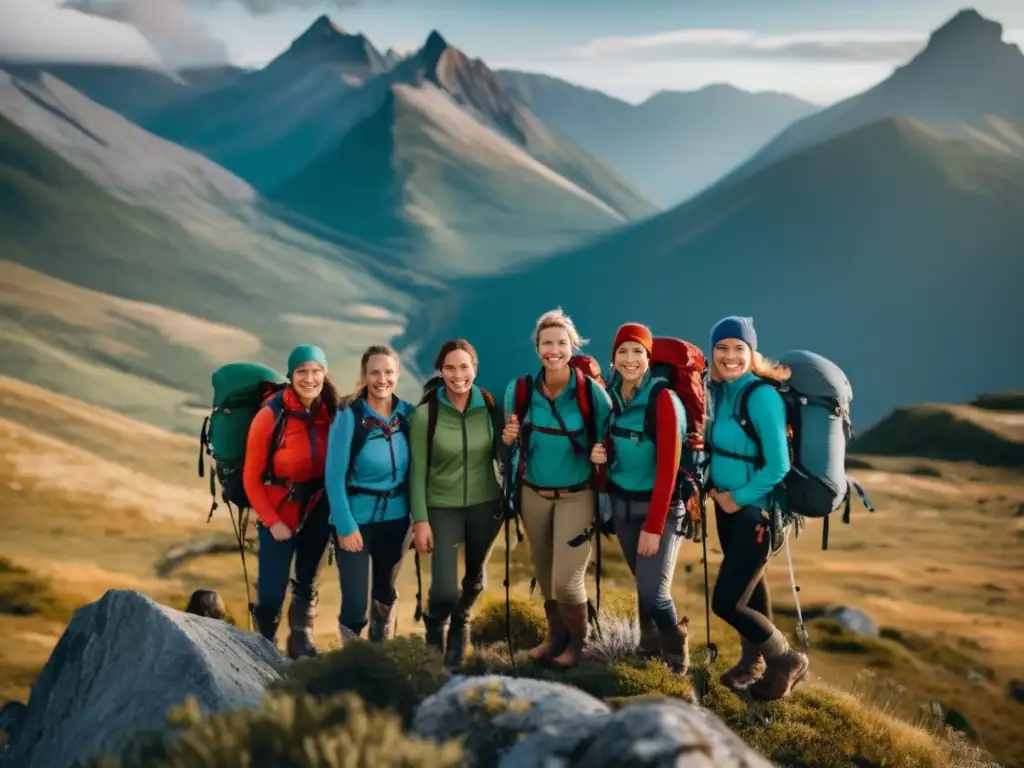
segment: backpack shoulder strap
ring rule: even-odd
[[[367,439],[369,430],[364,423],[364,414],[362,401],[359,397],[351,401],[348,407],[352,412],[353,420],[353,431],[350,444],[349,463],[349,472],[358,455],[364,446]]]
[[[576,392],[578,406],[582,416],[587,440],[587,450],[596,443],[596,407],[594,401],[593,388],[597,384],[591,377],[576,370]]]
[[[657,436],[656,432],[657,426],[656,422],[657,402],[662,391],[669,388],[668,382],[660,378],[656,378],[651,386],[645,408],[644,425],[644,432],[649,440],[656,442]]]
[[[432,463],[433,445],[439,414],[439,406],[437,390],[434,390],[423,397],[427,407],[427,432],[426,436],[427,442],[426,464],[428,471]]]
[[[759,377],[744,387],[738,398],[736,416],[738,422],[745,433],[754,443],[757,448],[759,457],[763,452],[762,443],[755,427],[752,422],[749,412],[749,401],[754,391],[764,386],[775,386],[774,382],[764,378]]]
[[[526,375],[517,379],[515,383],[513,409],[521,426],[524,422],[531,406],[533,393],[533,379],[531,375]]]
[[[270,398],[266,405],[274,415],[275,420],[268,447],[266,462],[263,475],[264,484],[276,484],[280,482],[274,470],[274,456],[281,443],[286,426],[289,412],[284,406],[283,398],[284,390],[282,388]]]

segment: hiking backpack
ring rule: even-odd
[[[750,460],[758,469],[764,464],[761,442],[749,415],[749,398],[760,386],[773,386],[781,395],[785,405],[787,434],[791,463],[791,469],[773,492],[773,500],[784,514],[823,520],[822,549],[827,550],[830,515],[844,505],[842,522],[849,525],[852,499],[851,491],[856,491],[865,507],[873,513],[874,507],[859,484],[845,472],[846,446],[855,437],[849,412],[853,397],[851,384],[845,374],[836,364],[820,355],[804,350],[795,350],[780,358],[780,362],[793,372],[785,383],[760,377],[743,388],[737,399],[737,421],[757,447],[758,455]]]
[[[204,420],[200,434],[200,450],[198,464],[199,478],[204,476],[204,453],[212,459],[210,489],[213,502],[211,513],[216,506],[215,476],[220,485],[223,501],[240,509],[250,508],[250,503],[244,489],[242,477],[249,428],[252,421],[263,406],[269,404],[278,416],[283,408],[281,396],[288,383],[286,378],[268,366],[251,362],[236,362],[223,365],[214,371],[211,378],[213,390],[212,411]],[[268,465],[273,461],[273,440]]]

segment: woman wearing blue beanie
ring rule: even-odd
[[[743,650],[738,664],[722,675],[722,683],[735,691],[746,690],[755,700],[779,700],[806,676],[810,662],[806,655],[791,649],[785,636],[774,625],[765,570],[772,548],[769,495],[790,469],[785,406],[780,394],[773,386],[761,386],[751,392],[748,403],[749,419],[760,441],[761,448],[746,434],[738,416],[738,401],[745,389],[759,378],[783,381],[789,377],[789,369],[769,363],[757,352],[757,337],[751,317],[728,316],[717,323],[711,331],[711,389],[713,410],[706,429],[706,441],[710,454],[710,496],[715,502],[716,524],[723,557],[713,595],[713,611],[739,633]]]
[[[303,344],[292,351],[288,360],[289,385],[272,397],[255,416],[249,428],[243,476],[245,492],[259,519],[259,537],[257,600],[253,613],[258,632],[274,643],[293,563],[295,574],[288,617],[290,630],[286,651],[291,658],[316,655],[312,629],[318,606],[317,583],[319,566],[330,538],[328,503],[323,489],[328,432],[338,407],[338,395],[328,375],[327,360],[322,348]],[[275,444],[272,462],[268,463],[272,440]]]

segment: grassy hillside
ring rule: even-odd
[[[1024,468],[1024,410],[1008,410],[980,407],[973,405],[924,404],[900,408],[856,439],[850,448],[857,453],[902,456],[916,456],[955,461],[967,461],[988,466]]]
[[[425,362],[443,338],[466,334],[482,353],[484,385],[498,388],[537,365],[528,335],[538,315],[559,305],[572,315],[584,337],[594,340],[587,350],[607,361],[616,325],[632,320],[648,323],[657,334],[680,335],[704,346],[712,324],[726,314],[741,313],[755,317],[761,351],[771,356],[796,348],[815,350],[839,363],[854,383],[853,421],[861,430],[898,405],[926,401],[964,401],[977,392],[1015,385],[1024,375],[1022,363],[990,350],[1015,348],[1022,317],[1017,287],[1024,278],[1018,245],[1024,240],[1024,163],[976,154],[961,143],[940,139],[917,121],[898,119],[875,123],[785,160],[741,184],[712,189],[690,203],[505,278],[458,285],[457,306],[449,298],[425,309],[411,327]]]
[[[461,110],[448,94],[429,83],[417,88],[397,85],[376,114],[353,129],[330,153],[267,195],[270,199],[304,213],[324,225],[403,254],[408,265],[441,277],[488,274],[506,270],[510,261],[521,262],[559,247],[573,244],[624,222],[624,218],[604,202],[536,160],[522,148]]]
[[[813,685],[784,705],[757,709],[716,688],[709,704],[746,737],[784,766],[796,764],[801,755],[819,765],[899,764],[899,755],[931,755],[929,741],[892,717],[921,723],[923,706],[958,710],[984,745],[1006,766],[1024,762],[1024,741],[1016,705],[1007,694],[1008,680],[1024,675],[1019,652],[1024,581],[1019,565],[1024,538],[1015,511],[1024,498],[1019,475],[974,479],[949,475],[943,465],[919,460],[935,469],[929,477],[877,468],[856,471],[878,509],[873,516],[857,508],[851,525],[833,527],[829,552],[822,552],[816,523],[793,543],[793,559],[803,608],[809,615],[824,606],[841,603],[867,612],[883,629],[881,638],[856,637],[823,618],[810,620]],[[0,634],[7,638],[0,661],[0,698],[21,698],[54,646],[71,610],[112,587],[138,589],[179,608],[196,587],[219,589],[232,613],[244,624],[245,593],[237,550],[187,560],[165,571],[160,565],[175,546],[214,534],[229,540],[231,528],[223,508],[206,524],[209,497],[205,481],[195,476],[195,441],[10,379],[0,377],[0,506],[5,512],[5,533],[0,542],[0,598],[13,596],[33,609],[17,615],[0,610]],[[581,671],[565,679],[602,696],[621,697],[654,690],[675,691],[652,664],[625,664]],[[504,559],[500,537],[489,565],[487,594],[475,613],[474,637],[481,643],[479,662],[501,665]],[[695,665],[705,633],[700,547],[684,541],[672,590],[680,610],[690,616]],[[629,575],[616,542],[611,539],[603,547],[602,610],[632,612]],[[338,585],[334,569],[324,564],[316,634],[323,647],[337,647]],[[537,617],[541,596],[530,596],[528,543],[512,551],[513,598],[522,606],[515,614]],[[416,579],[411,555],[399,573],[399,633],[419,635],[423,628],[413,621]],[[781,625],[791,631],[794,613],[784,560],[775,559],[768,574]],[[711,635],[723,652],[719,667],[731,664],[737,652],[735,636],[714,618]],[[516,649],[522,651],[536,637],[536,622],[517,620]],[[713,529],[708,548],[711,580],[715,580],[721,556]],[[808,728],[816,735],[845,733],[841,750],[829,739],[809,743]],[[364,678],[352,672],[344,678],[358,688]],[[429,586],[429,558],[424,558],[424,587]],[[255,573],[255,556],[249,555],[250,575]],[[762,727],[770,714],[775,725]]]
[[[4,118],[0,118],[0,223],[0,266],[5,278],[0,295],[0,338],[4,342],[0,373],[45,383],[58,391],[144,417],[164,426],[194,430],[198,417],[183,406],[190,401],[208,402],[209,374],[217,363],[242,357],[281,366],[293,344],[314,340],[324,346],[340,386],[347,387],[356,379],[358,355],[367,344],[384,341],[399,330],[410,299],[371,275],[376,267],[360,255],[319,242],[251,211],[229,215],[210,206],[193,208],[191,218],[181,218],[111,196],[72,165]]]

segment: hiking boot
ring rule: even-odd
[[[313,636],[313,626],[317,611],[318,599],[315,593],[310,601],[293,590],[288,616],[290,632],[286,645],[288,657],[294,660],[303,657],[311,657],[319,654]]]
[[[648,658],[658,656],[661,652],[661,641],[656,623],[647,613],[642,610],[638,612],[638,617],[640,633],[639,646],[638,648],[640,655]]]
[[[806,655],[791,649],[785,637],[776,629],[770,638],[758,648],[766,660],[766,668],[761,678],[745,690],[752,698],[759,701],[767,701],[780,699],[789,694],[796,685],[807,677],[809,669],[809,660]]]
[[[281,618],[281,612],[280,607],[276,606],[271,609],[266,606],[254,605],[252,611],[253,619],[257,633],[264,637],[276,646],[276,634]]]
[[[568,642],[568,634],[556,600],[546,600],[544,606],[547,622],[547,634],[545,640],[529,652],[529,657],[535,661],[547,660],[563,652]]]
[[[689,670],[690,660],[688,637],[688,617],[684,617],[672,626],[659,630],[661,645],[660,656],[673,671],[680,675],[686,675]]]
[[[425,643],[429,646],[436,648],[443,655],[445,651],[444,633],[452,608],[451,604],[436,604],[430,603],[426,612],[423,617],[425,632]]]
[[[568,634],[568,645],[562,653],[551,659],[551,663],[557,667],[566,668],[575,666],[578,662],[586,641],[589,627],[588,618],[588,603],[583,603],[573,605],[565,603],[557,603],[560,613]]]
[[[449,669],[454,669],[460,667],[465,659],[469,633],[468,618],[460,615],[454,615],[451,620],[447,636],[447,648],[444,655],[444,666]]]
[[[363,640],[362,639],[359,634],[339,621],[338,625],[341,639],[342,648],[348,647]]]
[[[764,658],[753,643],[741,637],[742,652],[738,663],[721,675],[720,682],[726,687],[735,692],[744,690],[762,677],[766,668],[766,663]]]
[[[371,607],[369,623],[368,639],[373,642],[378,642],[393,639],[396,633],[397,621],[396,603],[386,605],[374,600]]]

